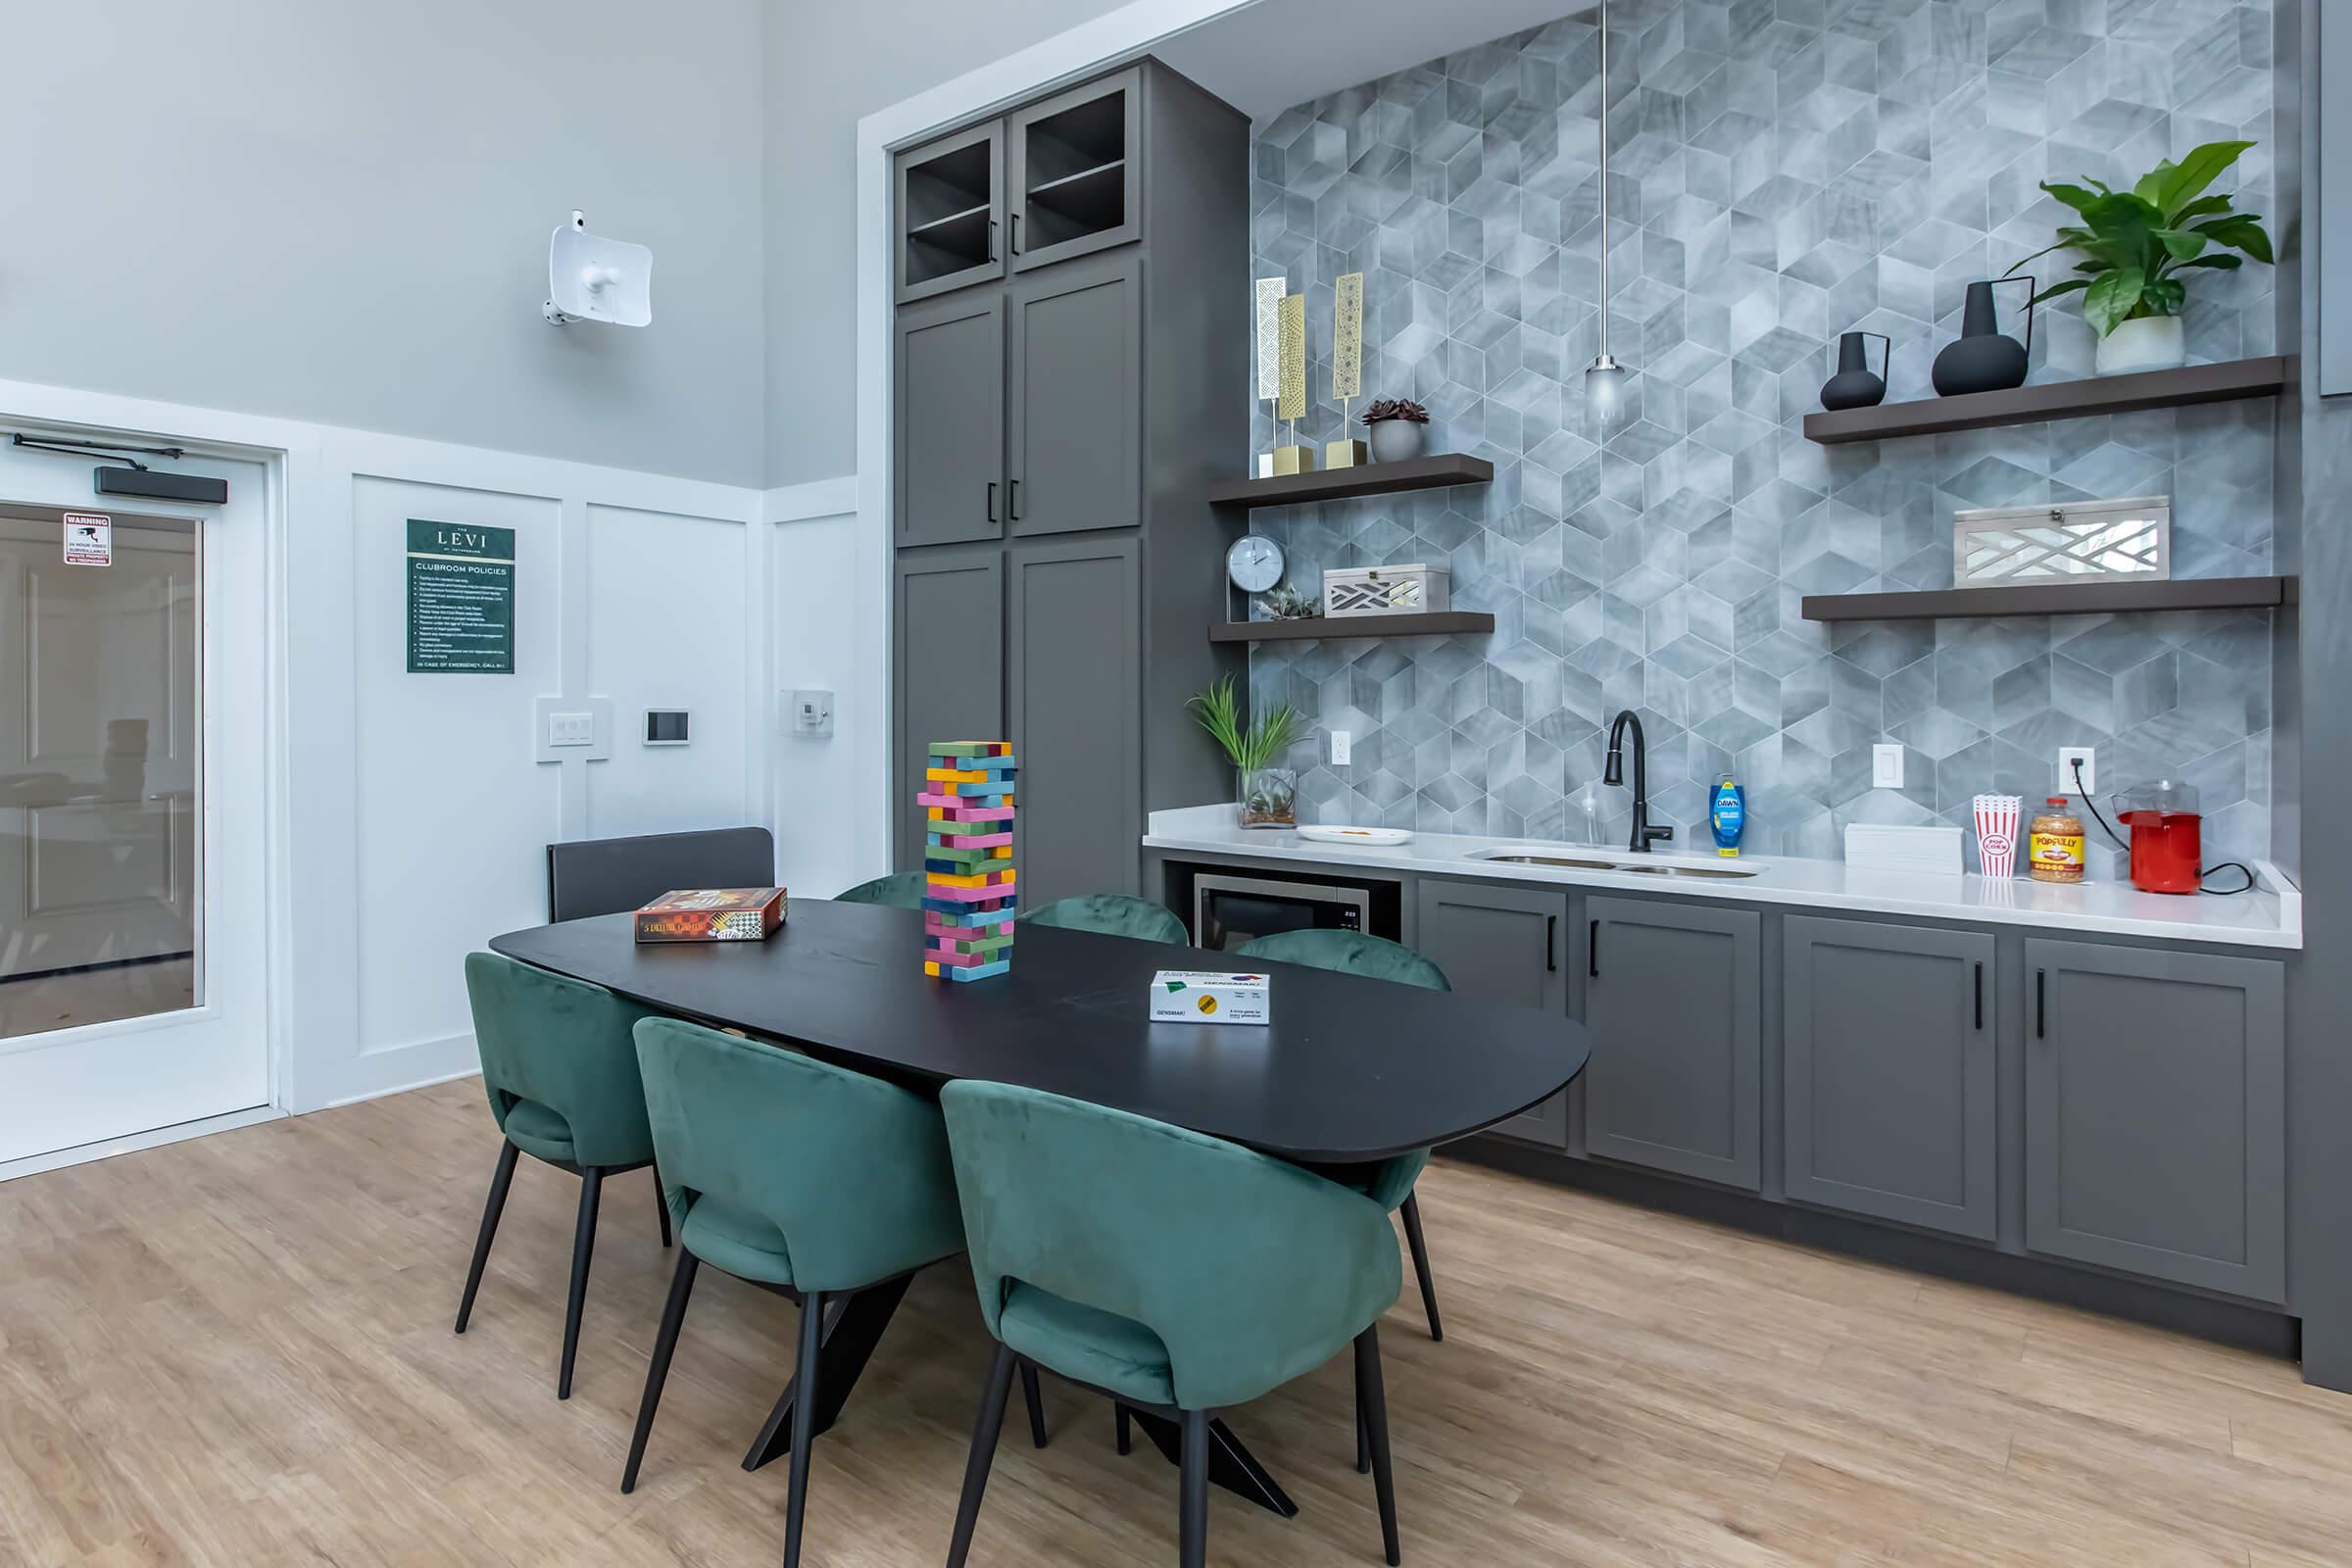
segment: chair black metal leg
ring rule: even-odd
[[[1015,1361],[1014,1351],[1001,1343],[996,1348],[974,1429],[963,1485],[946,1568],[964,1568],[999,1438]]]
[[[1191,1410],[1182,1412],[1179,1541],[1181,1568],[1204,1568],[1208,1475],[1208,1417],[1206,1411]]]
[[[798,1568],[812,1443],[821,1382],[819,1364],[824,1348],[823,1319],[824,1292],[805,1292],[801,1303],[802,1315],[794,1380],[796,1390],[789,1467],[784,1568]]]
[[[501,1147],[456,1320],[454,1332],[461,1335],[466,1331],[470,1313],[507,1197],[519,1152],[516,1146],[502,1139]]]
[[[1443,1342],[1444,1333],[1417,1202],[1417,1192],[1407,1196],[1399,1208],[1425,1309],[1425,1314],[1433,1341]]]
[[[665,1250],[674,1245],[670,1217],[666,1204],[661,1173],[657,1163],[651,1167],[662,1244]]]
[[[559,1399],[568,1399],[571,1391],[574,1363],[595,1237],[603,1174],[601,1167],[587,1167],[582,1170],[582,1186],[575,1236],[559,1380]]]
[[[653,1351],[620,1488],[624,1494],[633,1491],[700,1263],[693,1253],[681,1250]]]
[[[1130,1412],[1124,1404],[1115,1404],[1116,1451],[1122,1456],[1131,1452],[1131,1429]]]
[[[1048,1445],[1048,1436],[1044,1417],[1039,1381],[1035,1366],[1023,1359],[1019,1365],[1020,1374],[1034,1447],[1042,1449]]]
[[[1362,1426],[1367,1435],[1386,1559],[1392,1568],[1396,1568],[1400,1557],[1383,1380],[1375,1323],[1354,1340],[1354,1353],[1361,1403]]]
[[[1369,1442],[1364,1420],[1364,1399],[1360,1363],[1355,1373],[1353,1408],[1353,1420],[1356,1442],[1356,1469],[1359,1474],[1370,1474]]]

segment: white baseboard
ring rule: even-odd
[[[287,1113],[273,1106],[262,1106],[182,1123],[119,1138],[90,1143],[0,1164],[0,1182],[180,1142],[214,1133],[229,1131],[284,1117]]]
[[[368,1102],[465,1078],[479,1076],[480,1068],[476,1065],[412,1081],[371,1088],[330,1102],[323,1108],[329,1109]]]

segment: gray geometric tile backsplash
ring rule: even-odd
[[[2271,5],[2212,0],[1622,0],[1611,6],[1610,350],[1630,367],[1634,420],[1598,446],[1583,420],[1582,369],[1597,351],[1596,10],[1286,111],[1255,139],[1253,276],[1283,274],[1307,297],[1311,412],[1298,438],[1318,447],[1342,433],[1328,395],[1333,278],[1365,272],[1364,393],[1427,403],[1431,451],[1469,451],[1495,463],[1493,485],[1255,513],[1252,526],[1285,546],[1293,584],[1318,592],[1322,567],[1427,562],[1449,566],[1454,606],[1496,614],[1493,637],[1258,644],[1250,657],[1253,700],[1292,702],[1314,723],[1293,758],[1311,817],[1503,836],[1581,837],[1583,786],[1600,775],[1606,721],[1633,706],[1648,731],[1654,818],[1703,841],[1705,787],[1727,770],[1746,785],[1753,851],[1838,857],[1846,822],[1963,823],[1980,790],[2047,795],[2059,744],[2096,745],[2101,791],[2167,774],[2201,788],[2210,856],[2267,854],[2270,748],[2269,616],[2211,612],[1822,625],[1798,617],[1803,594],[1951,586],[1955,509],[2170,494],[2176,576],[2262,573],[2271,564],[2273,412],[2266,401],[1826,449],[1802,438],[1838,331],[1858,326],[1893,337],[1890,401],[1929,396],[1933,354],[1956,335],[1963,288],[2040,247],[2062,211],[2035,182],[2089,175],[2127,183],[2163,157],[2229,136],[2261,141],[2231,177],[2247,208],[2272,219]],[[2197,275],[2186,324],[2192,360],[2275,352],[2269,270]],[[2035,323],[2034,381],[2089,375],[2095,340],[2071,300]],[[1908,747],[1906,789],[1872,790],[1869,747],[1886,738]],[[1626,834],[1627,792],[1602,789],[1604,837]],[[1351,731],[1352,764],[1328,768],[1324,731]],[[2117,874],[2092,826],[2094,875]],[[1258,403],[1255,448],[1275,438]]]

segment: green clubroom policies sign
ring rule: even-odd
[[[514,529],[410,518],[407,522],[407,672],[513,673],[514,668]]]

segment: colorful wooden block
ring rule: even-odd
[[[960,757],[983,756],[1010,756],[1009,742],[1000,741],[942,741],[931,743],[928,750],[931,755]]]
[[[972,902],[927,897],[924,901],[924,908],[954,920],[960,916],[962,924],[977,925],[1001,922],[1009,918],[1017,907],[1017,899],[1006,897]],[[988,890],[973,890],[985,894]]]
[[[1011,833],[986,833],[963,836],[941,836],[942,847],[969,850],[1009,850],[1014,842]]]
[[[997,821],[1009,823],[1015,815],[1015,808],[1009,806],[987,807],[983,806],[960,806],[950,808],[930,808],[930,820],[964,823]]]
[[[1011,888],[1016,878],[1016,870],[1008,866],[1004,869],[970,873],[948,871],[931,871],[927,882],[937,896],[954,896],[937,890],[948,889],[958,891],[981,890],[993,887]]]
[[[1010,808],[1014,803],[1014,793],[995,786],[934,786],[939,791],[972,791],[970,794],[925,792],[916,798],[921,806],[948,808]]]
[[[983,979],[1008,972],[1010,965],[1008,959],[1001,958],[994,962],[970,967],[947,968],[938,971],[946,978],[959,982],[965,982]],[[927,971],[935,966],[926,964]]]

